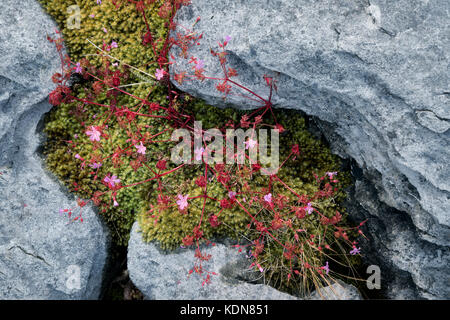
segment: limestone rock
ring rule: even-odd
[[[51,76],[60,69],[60,60],[54,45],[46,41],[47,34],[54,35],[53,31],[56,26],[44,12],[36,1],[26,0],[22,1],[4,0],[0,2],[0,51],[2,56],[0,63],[0,299],[97,299],[101,291],[103,272],[107,254],[107,233],[98,216],[91,207],[84,208],[83,215],[84,222],[69,223],[67,216],[60,215],[59,209],[76,207],[76,201],[43,169],[43,162],[39,156],[38,149],[42,141],[39,132],[42,128],[41,120],[51,107],[46,100],[54,85],[51,81]]]

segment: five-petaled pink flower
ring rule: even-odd
[[[135,145],[135,146],[137,149],[137,153],[143,154],[144,155],[146,151],[146,147],[142,144],[142,140],[140,143],[140,145]]]
[[[77,61],[75,69],[76,74],[77,73],[82,73],[82,68],[79,61],[78,63]]]
[[[227,43],[231,40],[231,36],[229,35],[228,34],[225,38],[225,43]]]
[[[254,147],[257,143],[257,141],[250,138],[245,142],[246,149],[250,149],[254,148]]]
[[[161,80],[164,76],[165,72],[163,69],[156,69],[155,76],[157,80]]]
[[[314,211],[314,209],[311,205],[311,203],[308,203],[306,207],[304,208],[307,213],[310,214]]]
[[[180,210],[184,210],[188,205],[187,198],[188,200],[188,195],[184,196],[180,194],[178,196],[179,200],[176,201],[176,203],[179,207]]]
[[[112,187],[115,187],[116,184],[120,183],[120,179],[118,179],[116,175],[112,175],[110,178],[109,175],[105,177],[103,181]]]
[[[350,252],[351,255],[355,255],[360,253],[360,247],[358,248],[355,247],[357,246],[353,246],[353,250],[350,251]]]
[[[330,179],[334,178],[332,177],[338,173],[336,172],[326,172],[326,173],[329,177]]]
[[[86,131],[86,133],[89,137],[91,141],[100,141],[100,135],[101,135],[100,131],[98,131],[96,127],[92,126],[90,126],[90,129]]]
[[[229,191],[228,194],[229,198],[233,200],[234,198],[235,200],[236,192],[233,191]]]
[[[101,5],[102,1],[103,0],[97,0],[97,2],[96,0],[97,4]]]
[[[195,159],[196,161],[200,161],[202,160],[202,156],[205,150],[202,146],[201,148],[198,148],[194,150],[195,155]]]
[[[268,194],[264,196],[264,200],[269,203],[271,203],[272,198],[272,194],[270,193],[268,193]]]
[[[101,167],[102,165],[102,163],[98,163],[94,162],[94,163],[88,165],[94,169],[97,169]]]
[[[117,48],[118,46],[117,42],[116,41],[112,41],[111,46],[111,48]]]

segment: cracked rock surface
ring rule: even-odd
[[[231,40],[226,47],[228,65],[236,69],[240,75],[234,79],[263,97],[269,96],[262,75],[267,74],[277,81],[278,91],[271,102],[277,107],[299,109],[318,119],[319,127],[330,143],[334,152],[345,158],[353,159],[362,172],[361,177],[369,184],[360,183],[356,190],[360,195],[369,190],[376,200],[358,196],[354,198],[359,206],[358,213],[368,218],[377,232],[366,251],[379,256],[382,274],[393,276],[393,282],[401,285],[385,285],[387,296],[393,298],[450,298],[448,282],[450,207],[450,86],[449,74],[450,48],[449,2],[445,0],[421,1],[357,0],[353,1],[265,0],[244,1],[226,0],[192,0],[192,5],[183,8],[177,13],[176,22],[186,27],[192,26],[198,16],[202,19],[195,25],[195,31],[203,34],[200,44],[191,47],[190,54],[204,61],[206,76],[215,76],[222,73],[218,59],[210,55],[210,48],[218,49],[217,42],[231,35]],[[186,81],[181,84],[174,82],[177,87],[214,105],[230,105],[240,108],[254,108],[258,104],[243,97],[238,88],[223,101],[221,93],[214,88],[218,83],[211,81]],[[178,57],[177,64],[171,66],[171,73],[192,72],[193,65]],[[176,32],[185,32],[179,26]],[[175,48],[171,53],[178,56]]]
[[[128,249],[128,269],[131,280],[148,299],[203,300],[292,300],[299,298],[279,291],[267,285],[248,283],[260,276],[249,271],[250,260],[246,259],[244,253],[238,253],[237,249],[221,243],[202,249],[202,254],[211,255],[211,259],[202,264],[204,270],[217,273],[212,275],[209,283],[201,286],[206,273],[200,275],[195,273],[189,274],[189,270],[194,267],[195,262],[194,251],[189,249],[180,249],[169,252],[162,251],[155,243],[145,243],[142,239],[137,222],[135,222],[132,229]],[[305,299],[318,300],[324,299],[335,300],[360,300],[361,296],[355,287],[338,282],[315,293]]]
[[[53,35],[55,25],[43,11],[36,1],[26,0],[18,2],[13,0],[1,0],[0,5],[0,50],[2,58],[0,62],[0,299],[96,299],[100,295],[103,271],[107,254],[107,234],[97,214],[90,208],[86,208],[83,213],[84,223],[68,223],[67,216],[59,215],[59,208],[76,208],[76,203],[43,168],[43,163],[37,152],[40,143],[39,124],[43,116],[51,108],[46,99],[53,87],[50,76],[60,69],[59,57],[54,46],[46,40],[46,34]]]

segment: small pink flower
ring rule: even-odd
[[[314,211],[314,209],[311,205],[311,203],[308,203],[306,207],[304,208],[307,213],[310,214]]]
[[[164,76],[165,72],[163,69],[156,69],[156,71],[155,76],[157,80],[161,80]]]
[[[188,195],[184,196],[180,194],[178,196],[179,201],[178,199],[176,202],[176,203],[179,207],[180,210],[184,210],[188,205],[187,198],[188,200]]]
[[[234,198],[235,200],[236,192],[233,191],[229,191],[228,194],[229,198],[233,200]]]
[[[227,43],[232,39],[230,35],[227,35],[225,38],[225,45]]]
[[[90,130],[87,130],[86,133],[90,138],[91,141],[100,141],[100,135],[101,135],[100,131],[97,130],[94,126],[90,126]]]
[[[254,148],[257,143],[257,141],[250,138],[250,139],[245,142],[246,148],[246,149],[250,149]]]
[[[355,255],[360,253],[360,249],[362,248],[358,247],[360,248],[356,248],[356,246],[353,246],[353,250],[350,251],[351,256],[352,255]]]
[[[264,200],[269,203],[271,203],[272,198],[272,194],[270,193],[268,193],[268,194],[264,196]]]
[[[337,172],[326,172],[326,174],[330,177],[328,178],[332,179],[334,175],[337,175]]]
[[[328,275],[330,269],[329,268],[329,264],[327,260],[325,266],[322,266],[321,269],[325,270],[326,274]]]
[[[95,2],[99,5],[101,5],[102,1],[103,0],[98,0]]]
[[[116,175],[112,175],[110,178],[109,175],[105,177],[103,181],[108,184],[112,187],[113,187],[117,184],[120,183],[120,179],[118,179]]]
[[[143,154],[144,155],[146,151],[146,147],[142,144],[142,140],[140,143],[140,145],[135,145],[135,146],[137,149],[137,153]]]
[[[114,206],[115,207],[119,206],[119,203],[114,199],[113,207]]]
[[[93,164],[90,164],[88,165],[94,169],[97,169],[101,167],[102,165],[102,163],[98,163],[94,162]]]
[[[108,32],[106,28],[104,27],[103,29],[104,33],[107,33]]]
[[[112,41],[111,46],[111,48],[118,48],[118,45],[116,41]]]
[[[94,18],[95,16],[95,14],[93,14],[89,15],[90,18]]]
[[[194,150],[195,155],[195,159],[196,161],[200,161],[202,160],[202,156],[205,150],[202,146],[201,148],[198,148]]]
[[[78,154],[77,153],[74,157],[77,159],[80,159],[82,157]]]
[[[82,73],[82,68],[79,61],[78,63],[77,61],[75,69],[76,74],[77,73]]]

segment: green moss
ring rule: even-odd
[[[332,155],[329,149],[321,143],[313,138],[306,129],[304,119],[296,111],[275,111],[277,119],[288,131],[280,137],[280,162],[290,154],[292,144],[300,144],[302,153],[295,161],[288,161],[280,172],[278,177],[298,193],[312,196],[318,189],[313,174],[323,175],[329,171],[339,171],[340,164],[336,156]],[[138,218],[145,237],[148,241],[158,240],[164,248],[171,249],[178,247],[185,236],[192,234],[192,230],[200,220],[202,210],[203,200],[198,198],[190,202],[188,214],[182,214],[178,212],[178,207],[171,207],[164,210],[158,210],[148,213],[151,204],[159,209],[154,197],[150,196],[146,205],[142,207]],[[219,218],[222,225],[217,228],[212,228],[207,219],[208,214],[217,214],[221,209],[217,201],[206,200],[202,229],[209,239],[212,235],[225,235],[238,238],[247,233],[246,226],[250,221],[248,215],[236,205],[231,209],[222,210]],[[174,175],[168,175],[162,179],[175,199],[177,194],[187,194],[191,197],[199,196],[202,189],[195,184],[195,180],[203,174],[204,167],[200,165],[193,165]],[[195,99],[186,109],[195,116],[196,121],[202,121],[204,129],[211,127],[224,127],[224,119],[240,119],[242,113],[233,109],[220,109],[209,106]],[[208,184],[208,195],[216,199],[228,199],[228,191],[214,179],[213,182]],[[269,177],[261,174],[255,174],[250,182],[252,192],[262,191],[267,187]],[[316,205],[326,215],[332,217],[338,207],[335,203],[324,203]],[[284,194],[291,199],[293,195],[279,184],[274,184],[273,194]],[[343,191],[336,196],[337,201],[342,200],[345,195]],[[151,188],[147,194],[153,195],[158,193]],[[349,181],[345,177],[341,183]],[[159,216],[156,223],[154,216]],[[271,121],[268,117],[267,122]]]
[[[111,1],[103,1],[101,5],[91,0],[39,0],[43,7],[56,21],[63,34],[68,52],[73,61],[78,61],[87,55],[92,62],[97,61],[95,55],[97,50],[85,40],[88,39],[98,46],[102,46],[103,41],[108,44],[115,40],[120,47],[111,51],[113,56],[144,71],[154,71],[155,66],[146,67],[147,63],[155,60],[152,49],[143,50],[142,37],[146,29],[143,19],[137,12],[135,6],[124,1],[117,1],[120,5],[118,9]],[[148,7],[147,14],[149,26],[155,39],[164,38],[168,29],[163,25],[166,21],[158,16],[157,11],[161,1],[157,1],[152,5]],[[80,29],[72,28],[68,22],[75,11],[68,13],[68,6],[79,5],[81,17]],[[106,27],[107,33],[102,29]]]

